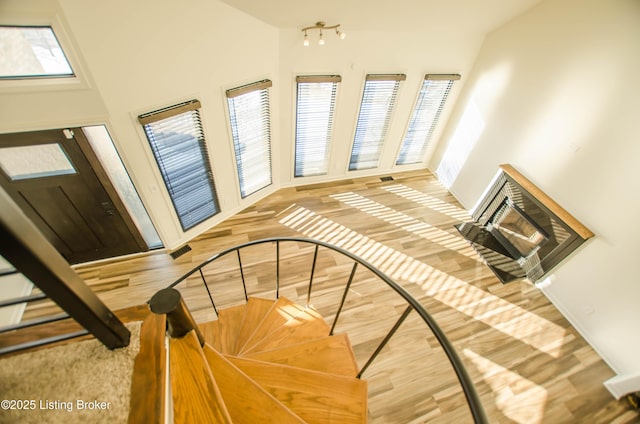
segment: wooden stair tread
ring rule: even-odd
[[[244,345],[238,350],[241,352],[261,340],[273,331],[277,329],[299,313],[299,306],[284,297],[279,297],[272,305],[268,312],[251,334]]]
[[[210,346],[205,344],[203,351],[213,373],[225,403],[234,423],[272,423],[276,424],[285,423],[303,423],[305,422],[235,366],[227,359]]]
[[[206,343],[210,345],[215,349],[219,351],[221,350],[220,330],[219,321],[216,320],[198,324],[200,330]]]
[[[216,384],[206,359],[193,330],[182,338],[170,338],[170,364],[174,414],[174,423],[228,423],[232,422],[220,392]]]
[[[235,350],[237,353],[243,347],[251,335],[269,311],[274,304],[274,300],[250,297],[247,302],[247,303],[240,330],[237,337],[236,349]]]
[[[266,337],[242,351],[242,356],[248,354],[290,345],[298,344],[302,342],[317,338],[325,337],[329,334],[330,328],[326,322],[315,314],[302,311],[299,315],[289,320],[279,328],[269,333]]]
[[[218,315],[219,329],[220,347],[219,351],[228,354],[235,354],[237,338],[241,328],[246,306],[247,305],[243,304],[220,310]]]
[[[236,357],[226,357],[232,363],[272,395],[283,403],[302,419],[309,423],[325,424],[330,423],[365,423],[367,418],[367,383],[363,380],[299,368]]]
[[[245,358],[291,366],[340,375],[354,377],[358,374],[358,366],[347,334],[340,334],[332,336],[327,336],[289,346],[243,355]]]

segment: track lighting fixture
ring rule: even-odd
[[[346,34],[339,30],[340,24],[335,25],[327,26],[325,22],[319,21],[314,25],[301,29],[304,34],[303,46],[309,46],[308,31],[318,29],[319,33],[318,45],[323,46],[325,42],[323,31],[323,29],[326,30],[335,29],[336,34],[339,38],[343,40],[346,38]]]

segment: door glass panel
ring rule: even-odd
[[[35,178],[57,176],[77,173],[75,169],[62,148],[58,143],[52,144],[11,147],[0,148],[0,166],[10,179],[13,181]]]
[[[130,214],[132,218],[150,249],[159,248],[163,247],[162,242],[124,166],[112,140],[105,126],[99,125],[100,126],[81,127],[88,140],[92,148],[107,172],[111,181]]]

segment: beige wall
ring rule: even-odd
[[[635,0],[548,0],[489,35],[483,45],[484,36],[450,25],[416,32],[350,31],[344,43],[328,33],[326,46],[303,49],[299,30],[278,30],[215,0],[166,1],[4,0],[0,3],[0,19],[4,23],[52,23],[81,78],[79,84],[0,85],[0,133],[106,123],[165,244],[172,248],[279,187],[413,168],[392,165],[424,73],[462,73],[442,118],[453,117],[443,134],[443,143],[428,164],[435,170],[443,164],[447,147],[478,139],[469,154],[460,173],[450,180],[451,189],[468,209],[473,206],[501,163],[512,163],[595,232],[597,237],[557,269],[544,290],[620,375],[639,372],[637,357],[640,288],[634,266],[639,225],[640,144],[637,137],[640,84],[640,4]],[[202,114],[223,213],[186,234],[181,231],[136,118],[137,114],[194,97],[202,100]],[[239,196],[223,90],[264,78],[272,79],[274,186],[242,201]],[[320,178],[292,179],[295,75],[333,73],[344,76],[339,92],[330,175]],[[364,77],[367,73],[406,73],[379,170],[352,173],[346,171]]]
[[[52,23],[66,51],[71,53],[73,67],[78,70],[81,83],[74,87],[55,84],[51,87],[0,87],[0,131],[4,132],[63,127],[74,125],[106,124],[132,178],[166,246],[175,247],[245,206],[253,199],[240,200],[231,141],[227,123],[225,89],[268,77],[278,83],[278,31],[218,1],[97,1],[61,0],[58,4],[42,0],[16,1],[10,0],[1,4],[3,22],[14,22],[16,17],[29,24],[36,15],[41,23]],[[198,98],[202,104],[201,113],[221,205],[222,213],[186,233],[182,231],[143,133],[136,119],[139,114],[192,98]],[[274,135],[275,158],[278,158],[277,125]],[[280,119],[276,108],[273,112],[274,123]],[[271,96],[276,103],[278,94],[276,90]]]
[[[425,167],[424,163],[396,168],[394,162],[424,73],[461,73],[464,77],[456,85],[450,96],[452,106],[485,35],[462,28],[426,28],[418,32],[350,31],[344,42],[331,33],[326,34],[327,44],[323,48],[313,45],[304,49],[300,30],[279,30],[215,0],[160,1],[142,0],[133,1],[39,0],[7,0],[0,3],[1,20],[11,23],[18,19],[30,24],[36,15],[41,23],[55,22],[54,27],[80,76],[81,83],[72,88],[55,85],[47,88],[22,86],[9,91],[0,86],[0,131],[7,132],[92,124],[106,124],[165,245],[175,247],[280,187]],[[202,117],[221,205],[222,213],[186,233],[182,233],[136,115],[191,98],[198,98],[202,103]],[[246,199],[240,199],[230,132],[224,90],[264,78],[272,79],[271,100],[274,185]],[[293,180],[295,75],[306,73],[336,73],[343,76],[338,96],[331,170],[328,176]],[[367,73],[405,73],[408,79],[402,84],[379,169],[349,173],[347,168],[364,78]],[[445,121],[450,108],[441,117]]]
[[[305,184],[320,180],[349,178],[359,176],[425,168],[425,163],[400,166],[395,165],[400,146],[424,77],[428,73],[460,73],[463,79],[455,83],[440,121],[445,122],[482,42],[482,36],[452,28],[446,30],[440,29],[438,38],[434,40],[434,33],[426,28],[422,31],[410,32],[348,31],[347,39],[340,41],[332,32],[326,35],[326,46],[316,46],[317,33],[309,34],[310,46],[304,48],[302,33],[298,30],[282,31],[280,40],[281,98],[280,109],[283,116],[281,134],[283,145],[289,148],[283,154],[282,181],[286,184]],[[294,126],[290,124],[295,121],[296,75],[337,74],[343,77],[338,89],[329,175],[323,177],[293,178],[293,160],[295,140]],[[378,168],[369,170],[348,171],[351,149],[366,75],[372,73],[391,74],[404,73],[408,77],[400,86],[395,110],[393,114]],[[431,147],[435,147],[442,125],[433,135]]]
[[[470,152],[461,171],[448,181],[452,191],[466,207],[472,208],[502,162],[512,164],[591,229],[597,235],[556,270],[542,287],[549,297],[618,373],[624,375],[640,374],[638,324],[640,320],[640,287],[637,269],[637,248],[640,235],[640,181],[638,124],[640,101],[640,2],[633,0],[548,0],[488,35],[445,131],[442,145],[432,163],[433,169],[456,168],[454,156],[447,156],[447,149]]]

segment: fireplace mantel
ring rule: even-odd
[[[501,281],[505,283],[526,278],[534,282],[541,279],[583,243],[594,236],[592,232],[555,201],[511,165],[502,164],[497,177],[485,193],[473,215],[474,221],[456,225],[457,229],[469,242]]]

